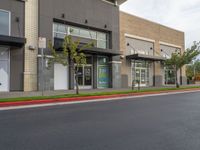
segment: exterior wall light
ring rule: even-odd
[[[126,57],[124,55],[120,55],[120,59],[124,59]]]
[[[31,45],[30,44],[28,48],[30,49],[28,50],[35,50],[37,48],[35,46]]]
[[[20,22],[20,18],[18,16],[17,18],[16,16],[15,21],[19,23]]]
[[[61,18],[65,19],[63,18],[65,18],[65,14],[63,12],[61,15]]]

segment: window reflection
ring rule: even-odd
[[[6,11],[0,10],[0,34],[3,35],[9,35],[10,33],[10,16],[9,18],[10,14],[10,13]]]

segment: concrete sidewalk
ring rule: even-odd
[[[27,108],[44,107],[49,106],[63,105],[70,104],[84,103],[93,102],[108,101],[124,99],[127,99],[132,98],[130,99],[141,97],[162,96],[160,95],[162,95],[181,94],[186,93],[200,92],[200,88],[191,88],[193,89],[188,89],[172,90],[158,91],[140,92],[124,94],[105,95],[93,96],[74,97],[64,98],[47,99],[35,100],[20,101],[8,102],[4,102],[0,103],[0,110],[1,110],[22,109]]]
[[[7,98],[24,97],[41,96],[42,96],[42,92],[40,91],[33,91],[31,92],[0,92],[0,99],[3,98]],[[88,93],[105,92],[120,91],[124,91],[131,90],[131,88],[125,88],[115,89],[111,88],[108,88],[104,89],[80,89],[80,93]],[[55,91],[44,91],[44,96],[49,96],[60,95],[69,94],[73,94],[77,91],[73,90],[57,90]],[[162,88],[160,87],[146,87],[144,88],[144,87],[140,89],[155,88]],[[168,87],[167,87],[165,88],[170,88]],[[137,89],[136,87],[135,89]]]
[[[24,97],[41,96],[42,96],[42,92],[40,91],[35,91],[31,92],[0,92],[0,99],[5,98],[9,98]],[[124,91],[131,90],[131,88],[123,88],[117,89],[110,88],[106,89],[82,89],[81,88],[80,93],[88,93],[105,92],[120,91]],[[74,94],[75,92],[75,90],[60,90],[58,91],[44,91],[44,96],[50,96],[59,95],[70,94]],[[141,87],[141,89],[150,89],[154,88],[152,89],[163,88],[172,88],[176,86],[164,86],[162,87]],[[187,85],[188,87],[193,86],[200,86],[200,85]],[[135,89],[137,89],[136,87]]]

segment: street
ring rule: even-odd
[[[15,110],[0,111],[0,150],[200,150],[200,92],[195,93],[179,94],[172,95],[149,97],[119,100],[114,101],[87,103],[57,106]]]

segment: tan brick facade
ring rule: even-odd
[[[25,46],[25,51],[24,70],[24,91],[36,91],[37,89],[37,66],[38,44],[38,0],[29,0],[25,2],[25,36],[27,40],[27,42]],[[30,50],[29,46],[31,46],[35,48],[34,50]]]
[[[122,52],[123,50],[123,54],[126,55],[127,44],[126,41],[126,35],[129,35],[135,37],[140,37],[141,41],[143,37],[146,42],[146,39],[153,41],[155,54],[158,55],[162,52],[161,51],[160,44],[164,45],[179,48],[183,52],[185,48],[184,33],[185,32],[178,31],[170,28],[150,21],[122,12],[120,14],[120,47]],[[128,75],[129,81],[130,83],[131,74],[129,73],[131,68],[130,69],[130,64],[128,67],[127,65],[127,61],[125,57],[122,61],[122,75]],[[155,75],[161,75],[161,63],[159,62],[155,62]],[[183,67],[181,75],[185,77],[185,67]]]

